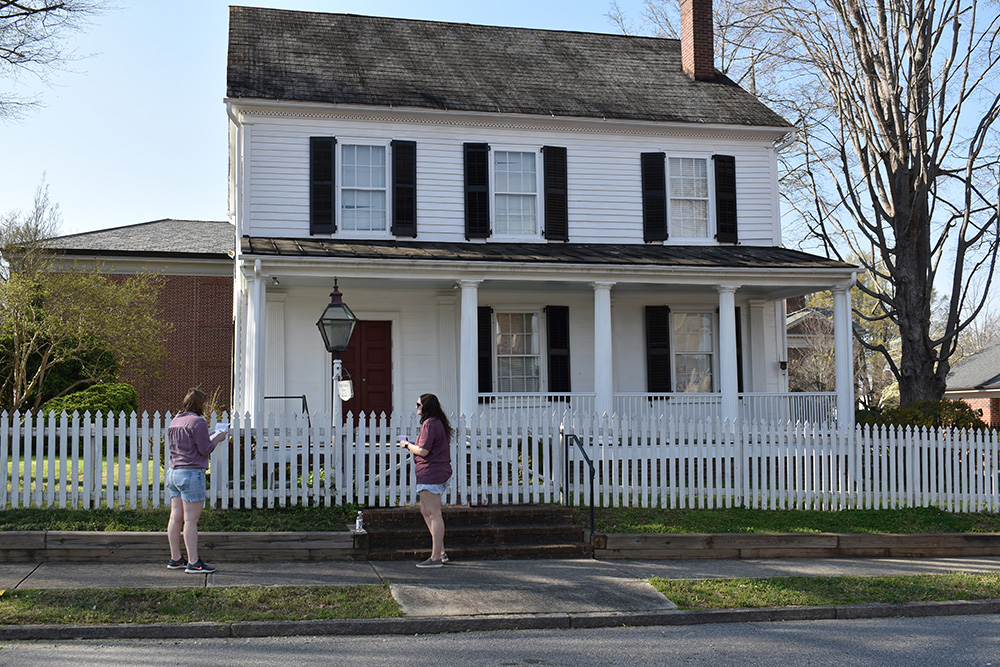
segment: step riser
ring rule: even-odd
[[[499,506],[468,508],[445,507],[442,513],[446,528],[446,547],[452,559],[572,558],[589,556],[593,549],[583,542],[583,528],[573,523],[572,509],[553,506]],[[402,560],[423,559],[429,556],[429,536],[418,507],[371,509],[363,511],[364,526],[367,532],[368,556],[370,560]]]

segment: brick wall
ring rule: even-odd
[[[199,387],[210,396],[218,390],[220,409],[228,410],[230,403],[233,324],[232,317],[233,277],[201,276],[160,276],[163,283],[158,300],[158,314],[161,320],[173,323],[173,329],[166,341],[165,371],[160,378],[144,370],[123,369],[120,375],[122,381],[132,384],[138,390],[140,411],[156,412],[176,411],[189,387]]]
[[[975,410],[982,410],[982,418],[991,428],[1000,428],[1000,398],[993,398],[986,397],[982,398],[967,398],[961,399]]]
[[[682,68],[694,80],[711,80],[715,78],[713,28],[713,3],[709,0],[680,0]]]

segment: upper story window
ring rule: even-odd
[[[538,150],[525,150],[514,147],[494,146],[483,143],[467,143],[463,145],[466,237],[470,239],[483,239],[494,236],[504,241],[545,239],[568,241],[567,172],[566,148],[545,146]]]
[[[384,232],[387,228],[387,172],[386,147],[377,145],[360,145],[344,144],[341,148],[341,159],[340,218],[343,229],[349,231]]]
[[[416,143],[411,141],[395,140],[383,143],[345,140],[339,141],[333,136],[310,137],[310,233],[315,234],[334,234],[338,231],[360,237],[401,236],[416,237]]]
[[[667,156],[660,152],[640,154],[641,176],[643,236],[646,242],[673,240],[689,240],[714,239],[720,243],[738,243],[736,199],[735,157],[716,154],[710,158],[697,157]]]
[[[669,235],[681,238],[708,238],[710,206],[709,199],[709,178],[707,160],[702,158],[680,158],[670,157],[669,162],[669,200],[668,209]]]
[[[535,153],[497,150],[493,152],[494,194],[494,231],[496,235],[511,236],[538,236],[538,178]]]

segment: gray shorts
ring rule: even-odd
[[[170,498],[180,497],[185,502],[203,502],[206,498],[206,471],[202,469],[172,469],[168,468],[166,472],[165,483]]]

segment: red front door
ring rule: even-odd
[[[352,375],[354,398],[344,403],[342,414],[347,415],[350,411],[356,416],[361,413],[392,414],[392,361],[391,321],[358,321],[349,346],[342,356],[343,368]]]

